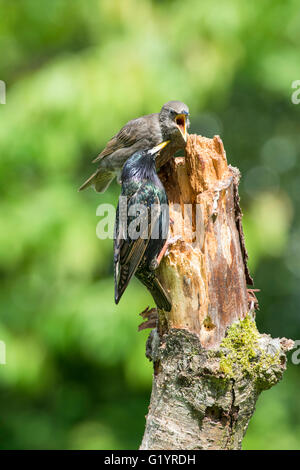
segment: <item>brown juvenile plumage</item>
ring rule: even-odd
[[[117,174],[118,179],[125,161],[134,153],[141,150],[154,147],[164,141],[169,140],[170,142],[161,153],[156,166],[160,167],[167,162],[174,153],[179,150],[185,148],[187,136],[187,130],[189,126],[189,110],[186,104],[179,101],[170,101],[164,104],[160,112],[151,114],[134,119],[130,121],[109,141],[104,149],[93,162],[100,162],[97,169],[91,176],[78,190],[82,190],[91,185],[98,192],[104,192]]]

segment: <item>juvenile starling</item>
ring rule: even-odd
[[[115,303],[118,303],[126,288],[133,274],[145,285],[152,295],[157,307],[167,311],[171,311],[171,303],[156,275],[155,270],[158,266],[162,256],[168,235],[169,223],[168,199],[164,188],[156,172],[156,158],[160,150],[166,146],[169,142],[164,142],[150,150],[135,152],[124,165],[121,177],[122,188],[116,215],[114,250]],[[131,231],[135,222],[137,228],[136,232]],[[137,212],[139,215],[137,224]]]
[[[185,148],[187,137],[187,130],[189,126],[189,109],[184,103],[177,101],[170,101],[164,104],[160,112],[140,117],[130,121],[109,141],[104,149],[93,162],[99,162],[98,168],[78,190],[82,190],[92,185],[96,191],[101,193],[105,191],[116,175],[119,179],[125,161],[136,152],[152,148],[169,139],[170,143],[157,159],[157,167],[159,168],[164,164],[179,150]]]

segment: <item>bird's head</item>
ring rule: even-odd
[[[161,150],[169,144],[170,140],[167,140],[150,149],[146,151],[148,155],[149,156],[155,159],[156,159],[159,154]]]
[[[121,177],[121,182],[127,181],[132,179],[136,177],[143,177],[151,175],[155,171],[156,163],[156,159],[162,149],[168,145],[170,141],[167,140],[152,148],[139,151],[135,152],[130,158],[128,158],[123,167]]]
[[[160,112],[159,119],[164,138],[179,141],[183,139],[185,144],[187,140],[187,131],[190,125],[189,118],[189,109],[187,105],[182,102],[178,101],[170,101],[164,104]]]

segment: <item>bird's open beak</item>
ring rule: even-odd
[[[152,155],[157,153],[165,147],[170,141],[171,140],[166,140],[168,141],[165,141],[156,146],[149,151],[150,154]]]
[[[186,122],[187,116],[184,114],[178,114],[175,118],[175,120],[176,124],[180,131],[186,143],[187,139],[187,129]]]

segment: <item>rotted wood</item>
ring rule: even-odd
[[[240,219],[241,215],[237,190],[240,174],[238,170],[228,165],[224,148],[220,137],[216,136],[213,139],[192,135],[188,139],[185,158],[179,157],[160,175],[167,191],[170,207],[170,216],[173,222],[170,228],[170,236],[173,241],[168,253],[161,265],[160,276],[171,297],[173,306],[172,311],[161,319],[162,329],[182,328],[197,334],[203,347],[212,348],[218,346],[223,338],[227,327],[234,321],[245,316],[248,310],[247,280],[251,282],[247,264],[247,254]]]
[[[242,215],[239,203],[238,187],[240,176],[239,170],[228,165],[223,143],[218,135],[211,139],[195,135],[189,135],[184,157],[178,157],[163,167],[160,176],[168,195],[170,210],[170,244],[166,254],[160,265],[158,274],[172,301],[172,311],[166,312],[146,309],[141,315],[146,321],[139,328],[153,328],[147,343],[146,356],[153,361],[154,371],[151,399],[141,449],[240,449],[243,437],[255,408],[256,401],[260,393],[278,382],[282,376],[286,363],[285,352],[292,347],[293,341],[274,339],[258,333],[253,360],[257,367],[254,376],[244,371],[242,364],[234,364],[234,374],[228,377],[221,366],[222,356],[228,354],[221,344],[229,327],[235,322],[242,321],[250,313],[254,318],[254,309],[258,307],[254,289],[247,289],[247,285],[254,285],[247,264],[247,254],[241,220]]]

